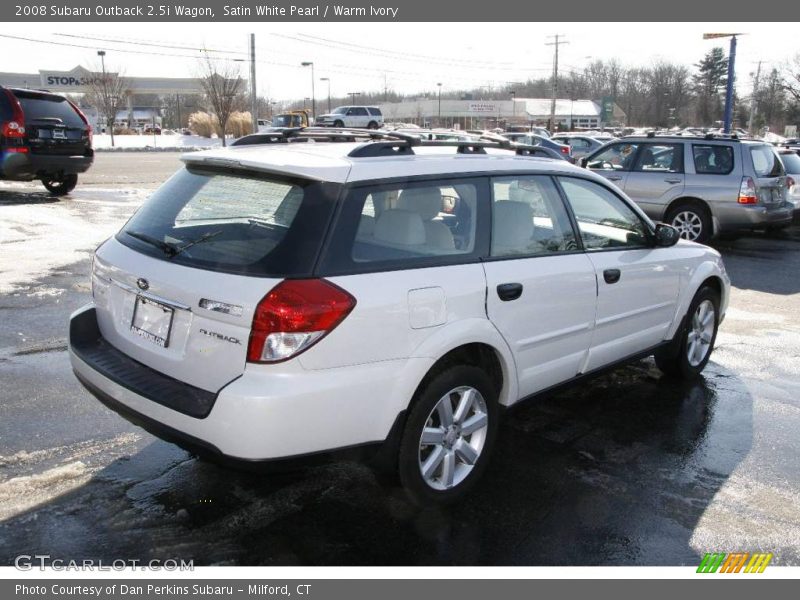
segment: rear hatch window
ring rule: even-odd
[[[334,205],[339,186],[298,179],[264,176],[250,172],[187,167],[177,173],[149,199],[116,236],[118,241],[140,252],[178,264],[209,270],[266,277],[311,276]]]
[[[0,89],[0,121],[9,121],[12,117],[12,109],[5,90]]]
[[[61,124],[69,128],[85,129],[86,125],[67,100],[63,97],[47,94],[41,94],[26,92],[15,92],[24,112],[26,123],[34,125],[43,124]]]
[[[778,177],[784,174],[783,168],[776,154],[770,146],[754,146],[750,147],[750,151],[755,172],[758,177]]]

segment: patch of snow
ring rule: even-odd
[[[206,149],[220,147],[221,141],[217,138],[207,138],[195,135],[114,135],[114,147],[111,146],[111,137],[107,134],[99,134],[93,136],[93,146],[95,150],[102,151],[186,151]]]

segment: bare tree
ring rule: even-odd
[[[795,102],[800,102],[800,52],[793,57],[793,58],[783,69],[784,90],[792,97]]]
[[[93,74],[88,83],[88,90],[87,95],[89,103],[96,107],[99,113],[105,119],[108,130],[111,136],[111,145],[114,146],[114,135],[113,131],[117,113],[125,106],[127,98],[130,94],[130,82],[123,76],[121,71],[114,72],[106,71],[96,66],[89,71]]]
[[[205,59],[201,61],[201,70],[200,83],[212,111],[219,123],[219,133],[223,146],[226,146],[225,132],[231,115],[238,107],[244,87],[244,81],[240,75],[238,67],[227,61],[217,61],[206,55]]]

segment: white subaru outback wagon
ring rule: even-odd
[[[461,497],[486,469],[502,409],[626,361],[654,354],[661,370],[682,377],[694,377],[707,365],[728,300],[730,283],[717,251],[679,238],[673,227],[655,224],[617,188],[592,173],[553,158],[544,150],[499,142],[427,142],[401,134],[350,132],[351,141],[334,143],[303,139],[304,132],[288,131],[283,142],[185,155],[184,164],[95,255],[92,270],[93,302],[71,315],[70,354],[75,375],[105,405],[159,436],[206,456],[249,465],[354,448],[379,449],[390,457],[404,487],[417,503],[444,503]]]

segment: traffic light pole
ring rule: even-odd
[[[728,63],[726,94],[724,116],[724,133],[730,133],[732,126],[733,104],[735,69],[734,71],[737,42],[735,34],[730,40],[730,47]]]

